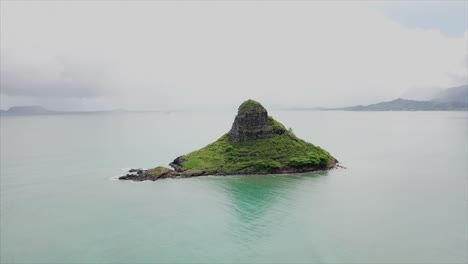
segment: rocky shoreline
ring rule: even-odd
[[[162,166],[146,170],[142,169],[130,169],[127,174],[118,178],[120,180],[125,180],[142,181],[149,180],[154,181],[159,179],[170,178],[186,178],[205,175],[204,172],[196,170],[176,171]]]
[[[205,171],[197,170],[191,170],[177,171],[180,167],[172,163],[170,165],[176,169],[172,169],[160,166],[155,168],[149,169],[130,169],[126,175],[118,177],[119,180],[145,181],[147,180],[154,181],[162,179],[170,178],[174,179],[181,178],[188,178],[202,176],[214,176],[257,175],[278,175],[301,174],[311,172],[320,172],[340,168],[344,168],[336,159],[336,163],[332,166],[326,168],[312,167],[291,168],[270,172],[241,173],[225,174],[227,173],[210,173]],[[180,159],[182,157],[180,157],[175,160]]]

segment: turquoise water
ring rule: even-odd
[[[466,263],[468,242],[467,212],[468,164],[468,120],[466,112],[322,112],[316,111],[270,112],[276,119],[293,128],[296,135],[328,150],[347,167],[322,173],[290,176],[260,176],[206,177],[138,183],[113,180],[113,176],[122,175],[122,168],[166,165],[174,158],[212,142],[229,129],[235,115],[235,109],[230,112],[96,114],[92,115],[0,116],[0,181],[0,262],[8,263],[254,263]]]

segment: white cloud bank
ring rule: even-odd
[[[462,38],[446,37],[438,31],[406,28],[384,16],[379,10],[363,2],[197,2],[134,2],[116,1],[82,2],[1,2],[1,78],[2,108],[21,101],[45,102],[56,108],[86,108],[93,109],[119,107],[134,109],[150,109],[233,106],[248,98],[258,99],[267,105],[312,106],[336,106],[371,103],[396,98],[410,88],[455,86],[467,82],[467,31]]]

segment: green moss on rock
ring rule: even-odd
[[[160,166],[158,166],[158,167],[150,169],[148,172],[151,176],[156,177],[160,177],[158,176],[164,175],[168,173],[172,172],[172,170],[168,168]]]
[[[241,104],[238,109],[238,114],[246,114],[254,111],[258,111],[264,109],[262,105],[258,102],[254,100],[250,99]]]

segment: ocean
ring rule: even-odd
[[[355,112],[333,111],[270,111],[273,117],[292,129],[297,136],[327,150],[345,167],[324,172],[294,175],[230,176],[209,176],[186,179],[168,179],[152,182],[118,181],[115,176],[124,175],[126,168],[148,168],[160,165],[165,166],[178,156],[200,148],[214,141],[229,130],[237,110],[228,111],[96,113],[92,114],[0,116],[0,263],[467,263],[468,256],[468,112]]]

